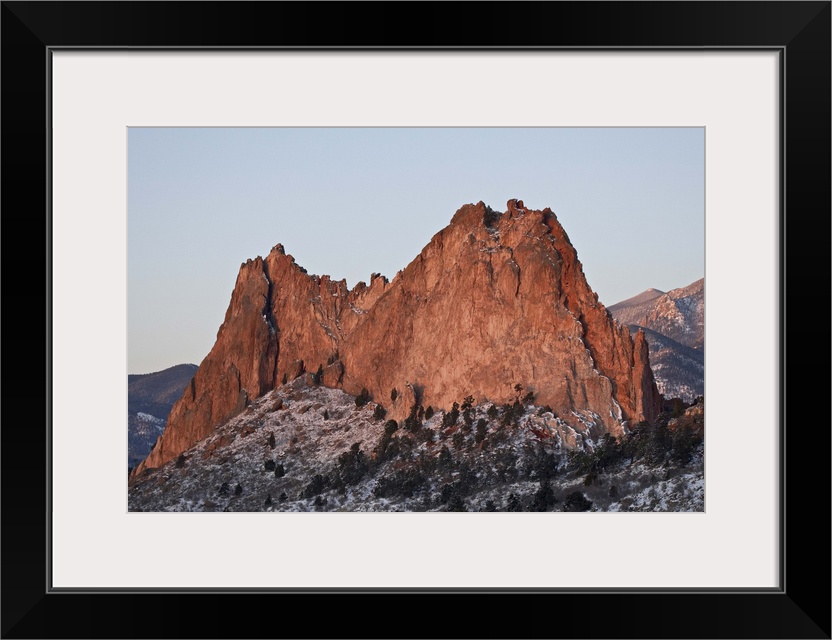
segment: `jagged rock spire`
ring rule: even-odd
[[[364,387],[381,403],[390,398],[391,388],[409,389],[409,400],[444,409],[472,394],[476,401],[513,402],[516,384],[533,393],[537,404],[551,406],[560,418],[596,437],[605,431],[622,432],[627,421],[651,420],[659,413],[661,400],[649,365],[647,346],[642,334],[632,339],[627,328],[615,322],[588,285],[574,247],[551,209],[529,210],[521,200],[509,200],[505,213],[495,213],[482,202],[461,206],[448,225],[390,282],[378,275],[348,291],[345,281],[308,275],[278,243],[267,256],[243,264],[215,345],[200,366],[191,386],[173,408],[164,434],[137,473],[172,459],[244,407],[245,403],[304,371],[324,369],[323,382],[357,395]],[[390,417],[403,418],[410,409],[403,397],[391,407]]]

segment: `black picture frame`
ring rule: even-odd
[[[2,547],[2,634],[3,638],[196,637],[385,637],[830,638],[830,482],[829,375],[806,370],[805,353],[828,355],[830,276],[830,2],[806,2],[316,3],[228,2],[2,2],[2,199],[3,223],[2,280],[4,357],[2,361]],[[781,489],[782,497],[780,587],[772,590],[580,591],[463,592],[313,591],[308,593],[228,592],[56,592],[50,588],[47,547],[50,523],[48,489],[52,479],[48,445],[50,418],[50,229],[49,71],[51,50],[70,48],[348,48],[461,48],[471,50],[543,48],[668,49],[763,49],[779,51],[781,64],[781,255],[780,361]],[[302,601],[322,614],[310,622],[296,609]],[[392,628],[382,622],[381,611],[390,611],[402,623]],[[800,439],[811,424],[811,444]],[[807,280],[814,297],[803,296]]]

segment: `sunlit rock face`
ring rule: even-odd
[[[357,396],[363,389],[388,409],[388,418],[405,418],[414,404],[445,409],[469,395],[477,402],[512,402],[521,394],[533,393],[535,405],[550,407],[555,415],[578,431],[596,437],[605,432],[622,433],[629,423],[654,419],[662,404],[649,363],[648,348],[641,331],[634,337],[613,319],[588,285],[575,249],[551,209],[527,210],[522,201],[510,200],[504,213],[493,211],[482,202],[461,206],[447,227],[436,234],[418,256],[391,281],[377,274],[349,290],[345,282],[308,274],[279,244],[265,257],[243,263],[215,344],[170,415],[164,434],[137,472],[168,462],[245,408],[248,402],[303,374],[319,374],[322,384]],[[393,387],[399,392],[391,401]]]

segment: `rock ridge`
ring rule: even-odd
[[[321,383],[357,395],[363,388],[397,420],[407,416],[414,403],[446,409],[470,394],[478,402],[513,402],[517,397],[516,385],[579,430],[595,438],[605,432],[622,433],[629,423],[654,419],[662,407],[642,331],[634,335],[614,320],[588,285],[575,249],[552,209],[533,210],[513,198],[504,212],[496,212],[482,202],[461,206],[452,219],[392,281],[377,273],[348,290],[346,281],[308,274],[279,243],[264,257],[242,263],[225,318],[215,344],[200,366],[191,384],[172,409],[166,429],[136,473],[171,460],[246,407],[247,402],[304,373],[321,373]],[[391,401],[393,387],[400,393]]]

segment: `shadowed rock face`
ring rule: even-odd
[[[363,387],[397,419],[406,416],[414,402],[446,409],[470,394],[478,401],[510,402],[516,398],[515,384],[534,393],[536,405],[549,405],[564,420],[595,437],[606,431],[621,433],[623,421],[651,420],[659,413],[661,400],[649,364],[647,343],[640,332],[633,341],[627,328],[616,323],[588,286],[575,250],[551,209],[527,210],[521,201],[510,200],[505,213],[494,212],[483,203],[464,205],[413,261],[390,282],[378,275],[348,291],[345,282],[310,275],[277,245],[265,259],[257,258],[242,265],[225,319],[212,350],[199,367],[192,384],[172,410],[165,432],[140,469],[161,465],[209,434],[214,427],[242,410],[247,401],[300,374],[323,368],[323,384],[357,395]],[[389,399],[393,387],[401,392],[394,402]]]

